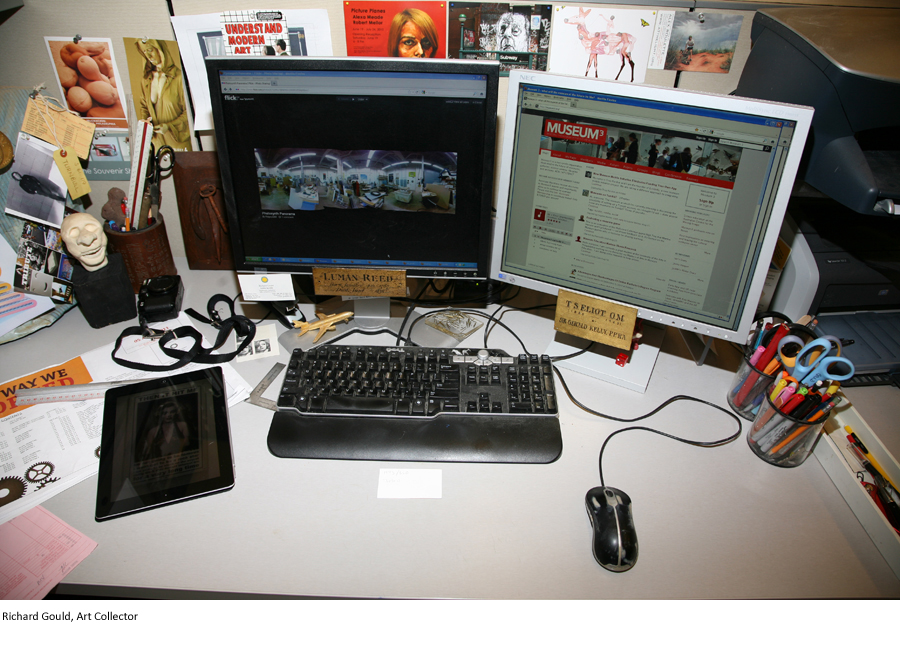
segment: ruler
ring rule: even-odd
[[[16,406],[24,406],[45,403],[73,401],[78,401],[103,398],[108,389],[147,381],[147,378],[137,380],[126,380],[114,382],[99,382],[73,385],[40,387],[18,390],[15,394]]]
[[[278,410],[276,402],[270,399],[262,397],[263,394],[275,380],[286,365],[277,361],[265,376],[251,392],[249,397],[244,400],[255,405],[275,411]]]

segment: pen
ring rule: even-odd
[[[890,485],[896,493],[896,489],[888,478],[883,468],[871,454],[867,448],[857,436],[850,426],[845,426],[844,428],[847,433],[847,439],[858,448],[869,462]]]
[[[789,436],[772,448],[769,453],[773,454],[777,453],[782,449],[789,444],[812,425],[810,423],[809,425],[801,426]],[[824,408],[819,409],[810,419],[811,421],[815,422],[828,413],[836,404],[836,402],[828,405]]]
[[[887,481],[872,465],[856,444],[851,442],[850,448],[856,456],[865,469],[871,476],[878,490],[878,494],[881,501],[885,508],[885,515],[891,525],[896,529],[900,529],[900,507],[892,497],[890,492],[886,486]]]
[[[789,329],[785,324],[780,324],[777,328],[773,328],[774,334],[771,338],[762,354],[754,366],[759,370],[764,369],[774,357],[777,351],[778,344],[781,339],[789,333]]]

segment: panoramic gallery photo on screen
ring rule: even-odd
[[[301,148],[255,148],[255,153],[260,204],[263,219],[269,214],[283,216],[287,210],[296,212],[325,210],[330,208],[350,210],[376,210],[456,214],[457,152],[417,152],[390,150],[348,150]]]

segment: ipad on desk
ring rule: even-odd
[[[210,368],[146,381],[108,390],[105,398],[95,518],[100,521],[227,490],[234,486],[234,473],[228,419],[225,385],[221,368]]]

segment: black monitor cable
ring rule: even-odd
[[[731,418],[736,424],[736,432],[724,438],[708,442],[685,439],[653,428],[641,426],[626,427],[612,432],[605,440],[601,447],[598,458],[598,465],[601,486],[605,485],[603,476],[602,465],[603,454],[609,441],[618,434],[628,431],[643,430],[694,446],[708,448],[721,446],[734,442],[742,433],[742,423],[738,416],[728,409],[703,399],[685,395],[677,395],[667,400],[646,414],[631,418],[622,418],[602,413],[587,406],[573,395],[555,362],[565,360],[585,353],[595,344],[591,342],[587,347],[572,354],[550,359],[555,363],[552,367],[564,391],[572,403],[586,412],[597,417],[623,423],[632,423],[644,420],[660,412],[671,404],[680,401],[687,401],[702,404],[722,412]],[[524,343],[507,325],[494,315],[481,314],[504,328],[513,335],[527,354]],[[487,348],[487,331],[484,343]]]

